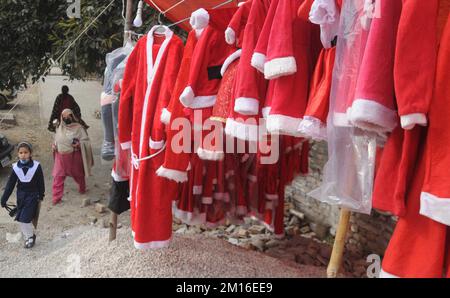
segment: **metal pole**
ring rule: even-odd
[[[124,29],[125,33],[124,34],[124,45],[130,34],[128,31],[130,31],[132,27],[133,9],[133,0],[127,0],[126,5],[126,11]],[[110,242],[116,239],[118,215],[114,212],[111,213],[111,218],[109,226],[110,229],[109,234],[109,240]]]

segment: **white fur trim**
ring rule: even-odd
[[[193,210],[195,211],[191,212],[190,212],[178,209],[175,202],[173,202],[172,209],[172,211],[175,217],[179,219],[184,223],[190,225],[197,225],[202,224],[206,222],[206,213],[199,213],[197,208]]]
[[[197,40],[198,39],[200,38],[204,30],[205,29],[196,29],[195,32]]]
[[[415,125],[427,126],[427,119],[425,114],[419,113],[411,113],[413,114],[402,115],[400,118],[402,128],[403,128],[407,130],[413,129]]]
[[[224,152],[220,151],[215,151],[209,150],[199,147],[197,151],[197,153],[200,158],[200,159],[205,160],[219,161],[224,159]]]
[[[379,278],[399,278],[399,277],[394,275],[387,272],[382,269],[381,270],[379,276]]]
[[[194,185],[193,188],[193,194],[196,195],[201,195],[203,191],[203,186],[201,185]]]
[[[235,60],[240,58],[242,50],[240,49],[239,49],[233,53],[225,59],[224,63],[221,68],[221,74],[223,77],[225,73],[228,68],[232,62],[236,61]]]
[[[262,113],[261,113],[264,119],[268,119],[267,118],[270,113],[271,107],[265,107],[263,108],[262,109]]]
[[[310,116],[304,116],[304,117],[300,123],[298,131],[303,135],[307,136],[314,140],[326,140],[327,138],[327,129],[324,123],[318,119],[314,117]],[[301,146],[302,144],[298,145]]]
[[[135,248],[140,249],[146,250],[149,249],[156,249],[165,248],[169,246],[171,241],[171,238],[167,239],[169,240],[157,241],[153,241],[144,243],[140,243],[135,240],[134,239],[134,244]]]
[[[232,118],[228,118],[226,124],[225,129],[225,133],[228,135],[232,136],[241,140],[258,141],[259,137],[259,131],[258,133],[259,128],[258,125],[248,124],[241,122],[236,121]]]
[[[216,101],[216,95],[202,96],[195,96],[195,95],[192,88],[193,87],[187,86],[184,90],[182,94],[180,96],[180,100],[183,105],[184,106],[189,108],[196,109],[204,108],[214,106],[214,105]]]
[[[420,200],[421,200],[420,205],[420,214],[430,218],[445,225],[450,226],[450,198],[444,198],[438,197],[430,193],[426,192],[422,192]]]
[[[117,172],[113,169],[112,168],[111,175],[111,176],[115,182],[122,182],[129,181],[129,178],[127,177],[123,177],[116,173]]]
[[[170,121],[171,117],[171,113],[167,108],[163,108],[162,110],[161,117],[160,119],[163,124],[168,125]]]
[[[276,194],[268,194],[266,193],[265,195],[266,199],[271,200],[278,200],[279,196]]]
[[[196,30],[200,30],[205,28],[208,26],[210,17],[208,12],[203,8],[200,8],[192,13],[190,19],[190,24],[192,28]]]
[[[168,169],[163,166],[161,166],[156,172],[157,175],[168,179],[173,180],[180,183],[185,182],[189,179],[188,178],[187,172],[180,171],[171,169]]]
[[[267,80],[275,79],[284,76],[292,75],[297,72],[297,67],[295,57],[289,56],[290,57],[276,58],[269,61],[264,64],[264,73]]]
[[[264,67],[266,60],[266,55],[262,54],[263,53],[254,52],[251,59],[251,65],[255,68],[262,73],[264,73]]]
[[[155,141],[150,138],[149,141],[149,147],[152,149],[156,149],[154,150],[160,149],[164,146],[165,142],[165,140],[157,141]]]
[[[192,104],[194,100],[194,94],[193,89],[189,86],[187,86],[183,91],[179,98],[184,107],[190,107]]]
[[[353,102],[352,107],[350,114],[350,121],[356,126],[364,130],[384,133],[385,132],[391,132],[397,125],[398,121],[397,112],[386,107],[380,104],[373,100],[368,99],[364,99],[358,98]]]
[[[213,203],[213,198],[211,197],[202,197],[202,204],[207,204],[209,205]]]
[[[293,136],[299,137],[302,135],[298,132],[298,128],[302,119],[283,115],[268,115],[266,125],[269,133],[276,133]]]
[[[259,102],[257,99],[253,98],[244,97],[240,97],[235,99],[234,111],[243,115],[258,115],[259,111]]]
[[[122,143],[120,144],[122,149],[123,150],[127,150],[131,148],[131,141],[127,141],[129,142]]]
[[[246,3],[246,1],[243,1],[238,3],[238,7],[240,7]]]
[[[234,45],[236,42],[236,36],[235,32],[231,27],[227,27],[227,29],[225,31],[225,39],[228,45]]]

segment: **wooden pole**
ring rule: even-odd
[[[132,26],[133,10],[133,0],[127,0],[126,5],[126,11],[125,20],[124,31],[128,31],[131,30]],[[111,219],[109,225],[109,240],[110,242],[116,239],[118,215],[114,212],[112,212],[111,215]],[[124,45],[126,41],[127,40],[130,33],[126,32],[128,33],[124,33]]]
[[[345,242],[350,220],[351,213],[349,209],[342,208],[340,212],[340,216],[335,239],[331,256],[329,264],[327,270],[327,278],[336,278],[340,268],[341,268],[345,246]]]

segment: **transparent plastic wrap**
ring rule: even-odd
[[[351,109],[352,102],[354,98],[355,88],[361,62],[363,56],[369,28],[362,26],[361,18],[366,15],[364,8],[364,0],[345,0],[343,4],[339,27],[338,38],[331,90],[329,115],[327,121],[328,161],[324,169],[323,184],[317,189],[312,191],[309,195],[323,202],[340,206],[356,212],[369,214],[372,207],[372,196],[377,140],[379,136],[354,127],[348,120],[347,115]]]
[[[115,174],[122,178],[128,178],[130,174],[131,164],[131,149],[124,150],[122,149],[118,140],[118,115],[119,105],[121,86],[121,82],[123,78],[125,71],[126,59],[113,70],[112,77],[113,94],[116,95],[115,99],[112,103],[113,124],[115,140],[114,148],[115,154]]]

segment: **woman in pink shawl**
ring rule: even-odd
[[[55,138],[52,147],[54,154],[54,165],[52,174],[53,178],[53,197],[52,201],[54,206],[61,201],[64,191],[64,182],[66,177],[69,176],[73,178],[79,186],[79,193],[82,194],[86,192],[85,176],[89,176],[91,168],[93,164],[93,156],[89,138],[86,131],[70,109],[64,109],[61,114],[60,121],[56,130]]]

